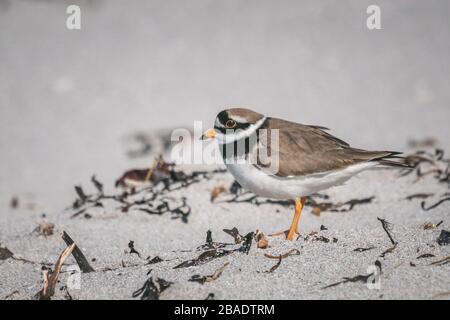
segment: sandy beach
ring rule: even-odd
[[[450,153],[449,26],[447,1],[378,1],[382,11],[382,30],[369,31],[365,25],[367,1],[321,2],[231,1],[221,2],[137,1],[132,5],[117,1],[78,1],[82,10],[82,30],[70,31],[65,27],[67,1],[0,1],[0,263],[0,299],[34,299],[43,286],[43,271],[53,266],[67,245],[60,236],[63,231],[69,234],[94,271],[80,273],[74,255],[67,258],[52,299],[292,299],[450,299],[449,191],[448,162]],[[397,151],[424,157],[411,172],[387,169],[363,172],[345,185],[327,190],[309,201],[301,218],[299,238],[291,242],[268,234],[287,228],[293,215],[293,205],[267,201],[232,189],[233,177],[220,165],[176,165],[168,171],[186,176],[168,179],[167,189],[162,183],[142,185],[127,195],[114,183],[129,169],[148,169],[160,154],[167,154],[167,135],[175,128],[192,128],[194,121],[202,121],[206,130],[220,110],[235,105],[250,107],[268,115],[331,128],[331,133],[360,148]],[[252,235],[259,229],[267,236],[268,248],[259,248]],[[222,230],[235,228],[250,241],[238,241]],[[159,283],[152,295],[140,288],[154,287],[154,282]],[[80,185],[87,200],[74,190]],[[212,202],[211,193],[222,190]],[[101,188],[90,180],[94,175]]]

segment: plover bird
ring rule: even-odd
[[[298,224],[307,196],[334,186],[341,185],[355,175],[366,170],[379,167],[409,167],[404,162],[399,152],[385,151],[370,151],[354,148],[344,141],[326,132],[327,128],[319,126],[301,124],[285,120],[265,116],[252,110],[241,108],[232,108],[220,112],[215,119],[214,129],[209,129],[203,134],[202,139],[217,139],[226,167],[243,188],[260,196],[276,199],[295,200],[295,213],[289,230],[283,231],[275,234],[286,234],[286,238],[291,241],[298,232]]]

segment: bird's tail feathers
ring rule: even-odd
[[[393,167],[406,168],[412,168],[410,164],[407,163],[405,157],[401,156],[402,152],[388,151],[384,151],[382,155],[373,159],[369,161],[374,161],[383,166]]]

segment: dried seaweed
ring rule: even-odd
[[[313,242],[318,241],[326,243],[330,243],[330,239],[322,235],[319,235],[317,231],[313,231],[311,232],[305,236],[303,238],[304,241],[308,241],[310,240]],[[332,242],[334,243],[338,242],[338,239],[333,237]],[[300,239],[303,236],[299,235],[296,240]]]
[[[266,273],[273,273],[281,264],[282,259],[280,255],[278,258],[278,262],[273,266],[271,268],[268,272],[267,270]]]
[[[82,252],[77,245],[75,245],[72,254],[77,262],[78,265],[83,273],[87,273],[95,271],[93,267],[91,266]],[[62,238],[67,245],[69,246],[73,244],[74,244],[74,242],[70,236],[64,231],[63,230],[62,237]]]
[[[294,204],[294,200],[274,200],[270,199],[262,198],[252,193],[248,192],[243,192],[234,195],[230,199],[226,199],[216,202],[233,203],[249,203],[258,206],[269,204],[282,205],[280,206],[286,207],[290,206]]]
[[[148,260],[147,264],[149,265],[159,263],[165,260],[163,260],[163,259],[158,256],[156,256],[150,260],[150,257],[149,257],[145,260]]]
[[[88,199],[88,197],[84,192],[82,187],[80,186],[74,186],[75,190],[78,197],[78,199],[76,199],[73,205],[74,208],[78,208],[83,205],[85,204]]]
[[[203,300],[215,300],[215,294],[213,293],[209,293],[208,296]]]
[[[432,175],[435,180],[439,183],[445,183],[450,187],[450,160],[445,158],[444,157],[444,151],[441,149],[435,149],[434,153],[423,151],[418,151],[414,154],[405,157],[405,161],[410,167],[410,169],[406,169],[400,176],[406,176],[414,172],[416,176],[415,182],[417,182],[423,178]]]
[[[135,249],[134,245],[134,241],[130,240],[128,244],[128,248],[130,249],[130,254],[135,254],[140,258],[141,258],[141,254]]]
[[[405,198],[406,200],[421,199],[425,199],[430,197],[434,195],[434,193],[418,193],[410,195]]]
[[[395,244],[391,247],[387,249],[383,252],[380,255],[381,258],[384,258],[388,253],[392,253],[396,248],[397,247],[397,243]]]
[[[12,252],[6,247],[0,247],[0,260],[6,260],[13,257],[14,256],[13,252]]]
[[[441,230],[441,232],[437,240],[437,243],[441,246],[445,245],[449,245],[450,243],[450,232],[446,230]]]
[[[208,230],[207,232],[206,241],[205,245],[209,247],[212,247],[213,245],[212,233],[211,230]]]
[[[419,259],[428,258],[434,257],[436,256],[430,253],[426,253],[421,255],[420,255],[415,259]]]
[[[435,261],[429,264],[432,265],[436,265],[440,266],[450,263],[450,256],[447,256],[447,257],[437,261]]]
[[[173,268],[173,269],[184,268],[201,265],[211,261],[217,258],[223,257],[230,254],[234,252],[234,250],[214,249],[210,250],[208,250],[200,254],[197,258],[185,261],[178,265]]]
[[[156,278],[156,280],[153,276],[147,280],[141,288],[132,293],[132,297],[135,298],[139,296],[141,300],[159,300],[161,293],[170,287],[173,283],[160,278]]]
[[[319,241],[327,243],[331,241],[330,240],[324,236],[322,235],[318,236],[316,236],[312,238],[312,241]]]
[[[343,212],[352,210],[356,205],[367,204],[372,202],[375,198],[375,196],[370,197],[361,199],[353,199],[348,201],[342,204],[344,205],[341,206],[348,206],[348,208],[337,210],[339,212]]]
[[[103,194],[103,184],[101,183],[97,180],[95,175],[94,174],[91,178],[91,181],[97,190],[100,194]]]
[[[132,210],[159,215],[170,213],[173,219],[179,219],[183,222],[187,223],[191,210],[185,197],[175,199],[167,196],[171,192],[185,188],[195,183],[210,179],[216,174],[225,172],[225,169],[218,169],[210,171],[194,171],[189,174],[176,169],[174,164],[165,162],[160,156],[155,162],[155,166],[149,169],[133,169],[126,172],[116,181],[116,186],[126,188],[119,193],[108,195],[104,194],[103,184],[94,176],[90,179],[97,192],[94,194],[86,194],[81,186],[76,186],[75,190],[77,194],[77,198],[72,205],[72,209],[76,210],[71,217],[74,218],[86,213],[87,210],[96,207],[105,207],[106,203],[111,202],[119,205],[119,209],[123,212],[128,212]]]
[[[420,164],[427,163],[433,164],[435,162],[432,158],[433,156],[424,151],[420,150],[416,152],[416,153],[408,155],[404,158],[405,162],[410,168],[404,170],[411,170],[419,167]]]
[[[167,213],[172,213],[172,219],[181,219],[184,223],[188,223],[188,217],[191,212],[191,208],[187,203],[187,199],[183,196],[180,203],[176,207],[177,202],[167,198],[163,198],[159,199],[159,202],[147,202],[147,207],[141,207],[137,208],[137,210],[145,212],[149,214],[161,215]],[[143,203],[135,203],[136,204],[145,204]]]
[[[300,255],[300,251],[297,249],[291,249],[291,250],[283,254],[276,256],[268,254],[265,254],[264,256],[270,259],[278,259],[278,262],[268,271],[265,273],[273,273],[281,264],[282,260],[290,256],[295,255]]]
[[[193,275],[189,280],[189,281],[196,282],[203,284],[206,282],[210,282],[215,280],[220,277],[226,267],[227,265],[228,267],[229,262],[228,262],[223,265],[223,266],[219,268],[211,275],[203,276],[197,275]]]
[[[337,282],[326,286],[321,289],[323,289],[332,288],[330,287],[338,286],[338,285],[350,282],[360,282],[367,283],[367,281],[372,275],[373,274],[369,274],[367,275],[359,275],[352,277],[344,277],[342,281]]]
[[[324,202],[320,203],[315,201],[312,197],[308,197],[307,200],[306,205],[312,206],[312,213],[318,216],[324,211],[339,212],[347,212],[353,210],[355,206],[363,204],[367,204],[372,202],[375,198],[375,196],[359,199],[352,199],[348,201],[342,203]]]
[[[393,226],[393,225],[386,220],[378,217],[376,218],[381,222],[382,226],[382,227],[386,233],[388,235],[389,239],[394,246],[396,246],[397,243],[393,238],[390,231],[392,230]]]
[[[236,251],[248,254],[251,247],[252,241],[254,236],[254,232],[249,233],[243,237],[242,245],[236,249],[225,250],[223,247],[233,245],[229,243],[217,243],[212,240],[211,232],[208,229],[206,243],[198,248],[196,249],[205,249],[207,250],[200,254],[197,258],[185,261],[178,265],[173,268],[175,269],[201,265],[211,261],[218,258],[228,255]],[[239,233],[235,227],[235,232]]]
[[[248,254],[250,250],[253,238],[254,238],[254,232],[250,232],[245,236],[244,237],[244,241],[241,247],[237,249],[239,251],[243,253]]]
[[[244,239],[243,236],[241,236],[237,228],[235,227],[231,228],[233,229],[223,229],[223,231],[233,237],[234,239],[235,244],[240,244],[243,240]]]
[[[437,207],[443,203],[450,200],[450,196],[449,196],[442,198],[435,203],[427,207],[426,206],[425,201],[422,201],[421,203],[421,207],[424,211],[428,211],[433,209]]]
[[[374,272],[366,275],[357,275],[353,277],[344,277],[342,281],[337,282],[326,286],[321,289],[325,289],[337,286],[341,284],[352,282],[358,282],[367,283],[367,282],[370,278],[374,276],[375,272],[374,270]],[[378,259],[377,261],[376,259],[375,264],[381,272],[381,263]],[[374,277],[373,281],[377,280]]]
[[[373,246],[371,246],[369,247],[364,248],[360,247],[353,250],[355,252],[363,252],[371,250],[377,247]]]
[[[205,243],[197,248],[197,250],[215,249],[233,245],[234,244],[228,243],[217,242],[213,241],[212,234],[211,230],[207,230],[206,238]]]

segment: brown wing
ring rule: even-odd
[[[276,175],[281,177],[294,176],[298,176],[344,168],[350,165],[362,162],[380,159],[387,157],[393,156],[398,153],[386,151],[369,151],[352,148],[345,141],[341,140],[326,132],[324,127],[304,125],[274,118],[268,118],[262,129],[267,129],[267,137],[271,137],[270,130],[275,129],[279,129],[279,142],[278,146],[270,142],[270,139],[260,139],[260,146],[268,148],[269,155],[273,155],[275,151],[279,154],[279,168]],[[262,169],[268,168],[270,164],[263,164],[263,161],[258,161],[258,166]]]

